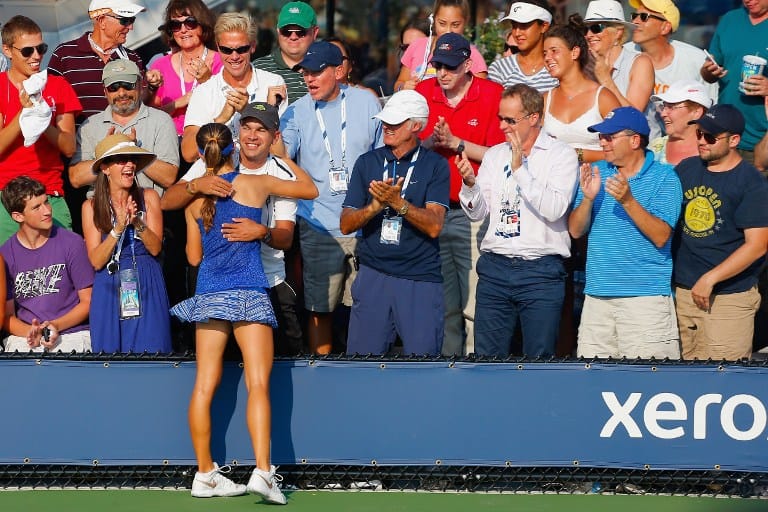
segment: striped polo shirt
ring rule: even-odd
[[[524,83],[536,89],[542,93],[546,92],[558,86],[560,81],[550,75],[545,66],[532,75],[526,75],[519,66],[515,55],[495,60],[488,68],[488,79],[500,84],[505,88],[518,83]]]
[[[288,93],[288,103],[289,105],[306,94],[308,90],[301,73],[293,70],[288,67],[283,58],[279,47],[276,47],[271,54],[255,59],[253,62],[254,67],[266,71],[280,75],[284,80],[286,84]]]

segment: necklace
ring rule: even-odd
[[[563,91],[568,100],[569,101],[570,101],[577,96],[587,91],[584,89],[569,95]]]

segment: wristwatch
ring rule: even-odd
[[[456,148],[456,152],[459,154],[461,154],[465,149],[465,143],[464,141],[460,139],[460,141]]]
[[[409,211],[409,207],[410,205],[406,200],[403,205],[398,211],[398,213],[399,215],[404,217],[407,213]]]
[[[266,235],[263,237],[262,242],[263,243],[269,245],[272,239],[272,235],[271,230],[270,228],[267,228]]]

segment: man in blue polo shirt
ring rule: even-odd
[[[385,146],[361,155],[354,166],[340,221],[341,232],[348,234],[361,230],[362,236],[357,247],[360,266],[357,277],[352,286],[353,303],[349,327],[348,353],[385,354],[399,333],[406,354],[436,355],[440,352],[444,329],[444,302],[438,236],[442,229],[449,200],[449,168],[444,158],[420,145],[418,135],[425,127],[429,113],[426,99],[412,89],[396,92],[376,118],[382,121]]]
[[[634,107],[620,107],[609,113],[603,122],[589,127],[589,131],[598,132],[605,159],[593,165],[583,164],[580,170],[580,185],[574,208],[569,218],[569,230],[574,239],[588,234],[585,299],[578,338],[577,355],[585,357],[680,358],[679,336],[671,287],[672,262],[671,238],[680,213],[682,196],[681,184],[671,165],[656,162],[647,147],[650,129],[645,116]]]

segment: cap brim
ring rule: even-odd
[[[716,135],[727,131],[729,131],[715,122],[709,117],[701,117],[701,118],[694,120],[688,122],[689,125],[699,125],[705,132],[710,133]]]
[[[621,25],[627,28],[633,29],[637,26],[633,23],[622,20],[615,19],[597,18],[593,18],[591,19],[584,19],[583,22],[584,24],[601,23],[605,23]]]
[[[388,113],[386,110],[382,110],[382,111],[372,117],[372,118],[381,120],[384,123],[390,125],[396,125],[406,121],[412,117],[402,112],[397,112],[390,110]]]
[[[129,75],[116,75],[109,78],[103,81],[104,86],[107,87],[117,82],[121,82],[136,83],[140,78],[136,75],[131,74]]]
[[[156,158],[155,154],[144,152],[132,153],[134,152],[118,152],[116,153],[106,155],[94,161],[92,165],[91,169],[94,174],[98,174],[100,171],[100,165],[104,160],[114,156],[125,155],[133,156],[137,158],[136,168],[135,172],[138,173],[152,163]]]
[[[456,67],[467,60],[467,59],[457,57],[447,56],[434,56],[430,62],[431,65],[436,62],[442,64],[453,67]]]

